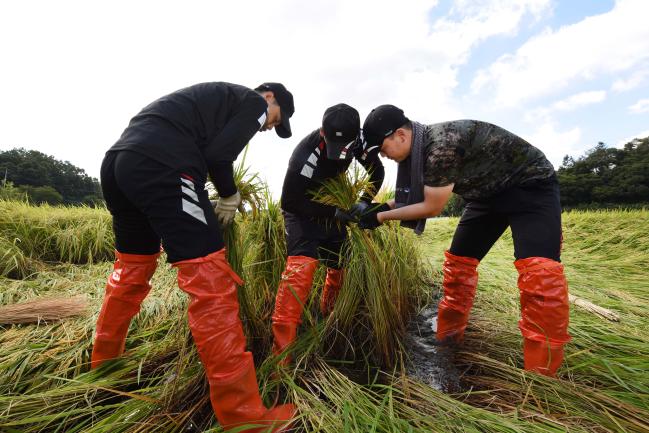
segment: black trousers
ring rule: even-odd
[[[330,268],[341,269],[341,250],[347,238],[347,232],[346,227],[337,225],[333,219],[322,220],[322,221],[301,217],[289,212],[283,212],[284,216],[287,251],[288,256],[306,256],[320,260],[323,264]]]
[[[129,151],[107,152],[101,167],[101,187],[109,210],[113,217],[116,249],[122,253],[147,255],[157,253],[160,249],[161,242],[170,263],[205,256],[224,247],[220,226],[209,201],[208,194],[204,187],[204,181],[197,180],[198,176],[190,170],[183,171],[169,167],[143,155]]]
[[[481,260],[507,228],[511,227],[514,246],[514,255],[516,259],[532,257],[542,257],[560,261],[562,237],[560,195],[559,186],[555,176],[547,180],[528,185],[514,187],[483,201],[468,201],[454,235],[450,249],[452,254]]]

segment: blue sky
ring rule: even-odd
[[[202,81],[229,81],[253,87],[264,81],[282,81],[295,95],[296,113],[292,120],[294,137],[283,141],[273,133],[259,133],[253,138],[247,162],[266,179],[277,197],[289,157],[299,140],[318,126],[325,108],[341,101],[357,107],[363,117],[374,107],[385,102],[401,106],[410,118],[429,124],[463,117],[490,121],[517,133],[544,151],[557,168],[565,154],[579,156],[600,141],[616,147],[636,136],[649,136],[649,0],[410,0],[397,5],[391,0],[358,1],[342,0],[289,0],[233,2],[152,0],[99,2],[27,0],[0,4],[0,119],[0,151],[18,146],[39,150],[71,162],[97,177],[104,152],[118,138],[130,118],[151,101],[174,90]],[[390,182],[394,182],[395,164],[385,160]]]

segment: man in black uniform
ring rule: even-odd
[[[169,262],[178,268],[178,285],[191,297],[188,311],[189,325],[210,385],[210,397],[218,422],[226,429],[253,423],[271,425],[290,419],[296,411],[293,405],[284,405],[268,410],[261,401],[251,353],[245,351],[245,338],[239,316],[237,285],[243,283],[227,263],[220,225],[231,221],[240,202],[240,196],[234,183],[232,163],[256,132],[274,128],[281,138],[291,137],[289,119],[294,111],[293,97],[281,83],[266,83],[253,90],[239,85],[222,82],[211,82],[190,86],[156,100],[134,117],[117,142],[106,154],[101,169],[101,185],[108,208],[113,216],[116,250],[114,269],[108,280],[104,300],[98,320],[91,361],[92,369],[123,352],[129,325],[151,287],[149,282],[156,268],[161,241]],[[204,187],[208,173],[221,198],[213,210]]]
[[[445,252],[443,288],[444,296],[440,303],[437,321],[437,340],[461,342],[467,324],[478,281],[477,265],[507,228],[511,226],[521,305],[519,327],[524,339],[523,349],[525,369],[554,376],[563,359],[563,347],[570,339],[568,332],[569,310],[567,284],[560,259],[562,233],[559,188],[554,169],[542,152],[521,138],[495,125],[473,120],[461,120],[430,125],[421,125],[406,118],[402,110],[392,105],[377,106],[363,123],[365,136],[370,144],[380,146],[382,154],[400,163],[394,201],[391,205],[365,214],[358,225],[371,229],[388,220],[419,221],[440,214],[453,191],[467,201],[449,250]],[[401,177],[402,170],[409,175]]]
[[[366,208],[381,185],[384,177],[384,168],[378,156],[378,147],[363,148],[359,139],[360,121],[358,111],[346,104],[338,104],[327,109],[324,114],[321,128],[312,132],[301,141],[293,152],[284,181],[281,200],[284,215],[287,247],[287,264],[278,289],[272,323],[274,338],[273,353],[279,354],[296,339],[297,327],[301,321],[302,309],[310,291],[314,274],[319,259],[328,267],[320,304],[321,312],[326,315],[331,311],[342,283],[343,273],[339,255],[347,235],[346,224],[354,217],[344,210],[313,201],[312,194],[324,181],[345,172],[354,158],[368,171],[373,191],[367,191],[350,212],[357,213]]]

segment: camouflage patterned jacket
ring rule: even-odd
[[[472,120],[458,120],[425,126],[424,137],[425,148],[424,177],[424,184],[433,187],[444,186],[454,182],[453,192],[468,200],[486,199],[495,194],[511,187],[552,177],[555,172],[553,167],[542,152],[521,138],[493,124]]]

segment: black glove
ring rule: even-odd
[[[366,201],[361,200],[352,206],[350,210],[349,209],[349,214],[356,219],[360,218],[368,209],[370,207],[370,203]]]
[[[375,229],[381,225],[376,217],[378,213],[390,210],[390,206],[386,203],[383,204],[373,203],[371,207],[361,216],[358,224],[359,228],[364,229]]]
[[[356,222],[356,218],[355,218],[347,212],[337,208],[334,215],[334,219],[339,222],[343,224],[347,224],[352,222]]]

